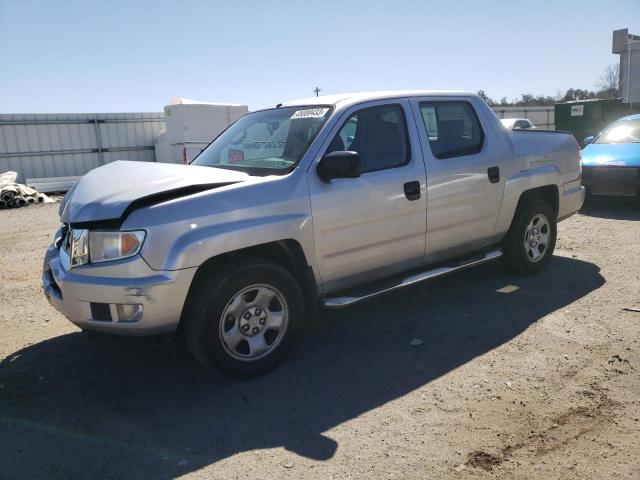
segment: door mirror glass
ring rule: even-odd
[[[593,134],[592,136],[587,136],[589,137],[584,138],[583,143],[586,145],[592,143],[594,139],[594,138]]]
[[[359,153],[352,151],[335,151],[325,155],[318,164],[317,169],[318,176],[325,182],[328,182],[332,179],[339,178],[356,178],[360,176],[361,172],[361,167]]]

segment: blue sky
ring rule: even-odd
[[[180,96],[207,101],[246,103],[252,109],[274,105],[283,100],[309,96],[317,84],[327,94],[351,91],[422,88],[484,90],[495,99],[527,93],[553,95],[568,88],[592,88],[605,67],[618,59],[611,52],[611,30],[628,27],[631,33],[640,34],[640,0],[474,1],[346,1],[228,1],[0,0],[0,109],[1,113],[160,111],[171,97]]]

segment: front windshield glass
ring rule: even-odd
[[[239,119],[211,143],[192,163],[198,165],[246,171],[251,174],[284,174],[296,165],[332,111],[330,106],[314,106],[312,107],[284,107],[250,113]]]
[[[636,143],[640,142],[640,120],[619,120],[609,126],[599,135],[594,143],[601,144],[624,143]]]

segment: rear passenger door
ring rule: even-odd
[[[494,241],[495,228],[504,181],[500,173],[500,159],[492,153],[490,146],[492,132],[486,132],[471,99],[456,97],[448,99],[432,98],[412,99],[411,104],[418,129],[427,172],[427,227],[425,260],[430,263],[470,252],[488,245]]]
[[[408,100],[398,99],[373,102],[353,107],[344,113],[326,140],[308,174],[314,230],[316,257],[324,290],[329,291],[344,288],[419,266],[424,258],[426,226],[425,169],[421,155],[418,137]],[[356,151],[360,156],[362,171],[360,178],[342,178],[324,182],[317,176],[316,167],[321,157],[332,151]]]

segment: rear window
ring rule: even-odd
[[[442,159],[478,153],[482,148],[484,140],[484,134],[474,109],[470,103],[462,101],[446,101],[442,102],[425,102],[420,104],[420,109],[432,152],[436,158]]]

